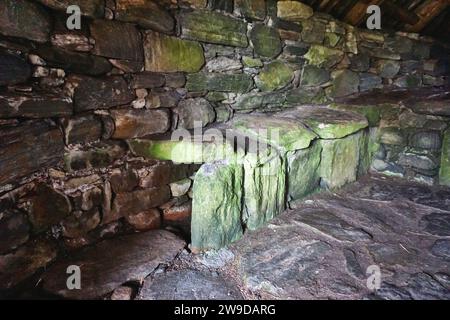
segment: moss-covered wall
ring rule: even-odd
[[[397,87],[436,86],[448,83],[449,65],[447,51],[439,44],[415,34],[390,34],[357,29],[312,10],[298,1],[230,0],[137,1],[125,0],[2,0],[0,7],[0,261],[25,261],[34,267],[22,270],[23,278],[48,263],[59,253],[90,244],[118,233],[166,226],[184,231],[190,218],[191,175],[198,167],[177,165],[167,161],[145,160],[131,156],[125,140],[167,133],[177,128],[192,129],[198,120],[203,125],[227,121],[238,113],[284,109],[299,104],[327,103],[337,98],[377,88]],[[66,7],[78,3],[82,12],[81,30],[67,30]],[[5,280],[1,278],[0,289],[12,287],[23,279]]]

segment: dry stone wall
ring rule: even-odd
[[[192,129],[200,122],[202,126],[227,121],[239,113],[275,111],[301,104],[327,103],[337,98],[377,88],[447,85],[449,69],[448,53],[442,45],[414,34],[389,34],[356,29],[322,14],[312,12],[311,8],[297,1],[199,0],[157,0],[153,1],[109,0],[2,0],[0,5],[0,264],[4,269],[15,264],[15,275],[0,272],[0,290],[13,287],[64,251],[84,246],[118,233],[169,226],[189,234],[192,189],[190,176],[199,168],[193,165],[176,165],[169,161],[146,160],[131,155],[126,140],[169,133],[176,128]],[[81,30],[67,30],[65,9],[72,4],[79,5],[82,13]]]

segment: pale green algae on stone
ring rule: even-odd
[[[369,170],[373,160],[375,153],[379,150],[380,146],[378,139],[378,127],[373,127],[371,128],[367,128],[362,131],[362,137],[360,140],[359,150],[360,155],[359,156],[358,177],[367,174]]]
[[[224,139],[217,143],[213,141],[195,141],[194,139],[190,140],[174,141],[170,139],[164,140],[134,139],[128,141],[128,144],[132,153],[136,156],[141,156],[147,158],[161,160],[170,160],[176,163],[201,163],[227,159],[231,161],[237,161],[238,157],[243,155],[235,152],[233,145],[229,143]]]
[[[287,153],[287,173],[288,195],[288,201],[296,201],[314,192],[319,188],[320,176],[320,168],[322,147],[319,141],[314,141],[310,147],[306,149],[290,152]]]
[[[176,72],[180,71],[189,72],[196,72],[200,70],[204,64],[205,60],[202,46],[199,43],[187,40],[178,39],[178,38],[151,31],[147,31],[145,34],[144,46],[145,64],[145,70],[155,72]]]
[[[309,147],[311,141],[315,139],[317,135],[304,126],[302,123],[293,119],[285,119],[277,118],[269,114],[252,114],[250,115],[238,115],[234,117],[230,124],[231,127],[245,135],[266,143],[283,152],[299,150]]]
[[[274,91],[286,87],[292,80],[294,76],[293,70],[286,64],[281,61],[276,60],[266,65],[256,78],[255,82],[258,88],[262,91]]]
[[[332,67],[338,63],[342,60],[344,56],[344,52],[340,50],[330,48],[319,45],[312,45],[304,57],[310,64],[320,67],[323,67],[327,69]]]
[[[441,162],[439,176],[439,183],[442,185],[450,186],[450,129],[447,129],[447,130],[444,134],[441,157]]]
[[[356,181],[358,172],[361,140],[364,134],[361,131],[344,138],[328,140],[324,139],[319,140],[322,146],[322,157],[320,171],[322,186],[331,189],[339,188],[349,183]]]
[[[334,109],[347,111],[359,113],[367,118],[369,126],[372,127],[376,127],[380,124],[381,114],[382,109],[376,105],[355,105],[345,104],[333,103],[329,106]]]
[[[277,114],[276,117],[282,119],[286,118],[290,119],[294,119],[305,124],[321,138],[324,139],[338,139],[349,135],[359,130],[368,126],[368,120],[363,116],[356,113],[345,111],[336,110],[322,106],[302,106],[284,111]]]
[[[244,197],[243,220],[247,228],[251,230],[256,230],[272,219],[280,213],[284,211],[286,201],[285,197],[286,193],[286,168],[284,161],[280,155],[272,150],[269,159],[262,161],[256,161],[255,156],[250,154],[243,159],[244,173]]]
[[[182,36],[191,39],[209,43],[221,44],[231,46],[244,47],[248,47],[247,30],[247,24],[242,21],[222,14],[217,12],[206,10],[197,10],[183,13],[180,17]]]
[[[243,231],[241,218],[242,206],[243,174],[242,166],[228,163],[227,161],[220,161],[202,165],[196,174],[193,186],[192,217],[191,224],[191,244],[193,250],[219,249],[237,240],[242,237]]]

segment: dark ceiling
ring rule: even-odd
[[[382,29],[388,31],[394,30],[399,31],[415,32],[420,34],[432,36],[450,44],[450,0],[303,0],[301,1],[311,6],[316,11],[328,13],[338,19],[360,27],[365,27],[366,20],[367,16],[366,11],[368,5],[372,4],[376,4],[380,6],[382,15]]]

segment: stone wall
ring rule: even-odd
[[[14,275],[0,276],[0,289],[12,287],[65,251],[87,245],[117,233],[158,228],[162,225],[177,228],[188,235],[185,224],[190,220],[192,175],[198,168],[192,165],[176,165],[168,161],[146,160],[131,155],[126,140],[166,133],[178,128],[194,129],[194,121],[201,121],[202,125],[227,121],[236,114],[256,111],[273,111],[300,104],[328,103],[334,99],[374,88],[432,86],[448,84],[448,54],[441,45],[414,34],[388,34],[359,30],[318,13],[297,1],[197,0],[173,1],[87,0],[5,0],[0,2],[0,182],[0,266],[16,265]],[[66,6],[78,3],[83,13],[81,30],[69,31],[66,27]]]

